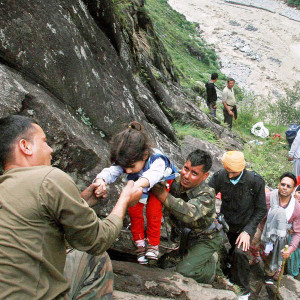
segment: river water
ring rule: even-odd
[[[238,1],[206,0],[168,0],[169,4],[176,10],[186,16],[187,20],[199,23],[201,37],[209,44],[214,44],[221,66],[221,71],[226,75],[234,78],[239,86],[258,95],[268,96],[274,100],[284,94],[285,88],[292,88],[296,81],[300,81],[300,22],[281,15],[289,8],[281,1],[272,0],[260,1],[250,1],[242,0]],[[243,5],[239,5],[233,2],[253,3],[257,2],[262,9]],[[300,11],[292,11],[294,19],[300,19]]]

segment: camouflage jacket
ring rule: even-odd
[[[208,235],[211,233],[208,229],[213,222],[216,216],[215,205],[215,191],[204,182],[201,185],[189,190],[181,191],[180,177],[177,177],[172,184],[170,191],[164,204],[167,207],[171,214],[170,219],[180,232],[182,228],[186,227],[191,228],[194,232]]]

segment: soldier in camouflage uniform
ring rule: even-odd
[[[64,274],[65,278],[67,278],[70,283],[70,290],[65,297],[65,300],[78,299],[96,299],[109,300],[113,299],[112,292],[113,294],[113,272],[112,263],[106,251],[101,255],[97,256],[88,254],[74,249],[72,249],[68,254],[66,258],[66,262]]]
[[[210,169],[212,162],[210,155],[206,152],[199,149],[190,153],[181,171],[181,176],[177,178],[172,184],[169,194],[162,185],[156,185],[152,190],[163,204],[170,212],[172,222],[176,231],[180,233],[181,237],[180,253],[170,253],[163,257],[161,262],[161,266],[172,257],[173,261],[177,259],[176,271],[201,283],[212,283],[216,275],[222,275],[218,262],[218,253],[221,247],[223,238],[217,229],[215,220],[216,216],[215,207],[215,194],[214,190],[206,185],[205,181],[209,174],[208,170]]]

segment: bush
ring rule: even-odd
[[[264,143],[261,145],[257,145],[256,143],[250,144],[246,144],[244,148],[244,152],[246,161],[252,165],[249,169],[254,170],[261,175],[264,179],[267,185],[273,188],[277,187],[279,181],[279,177],[285,172],[292,171],[292,164],[287,160],[288,150],[285,143],[280,141],[270,138],[268,139],[260,139],[258,140]]]
[[[271,113],[271,118],[277,125],[281,124],[286,125],[293,123],[300,124],[300,82],[297,82],[293,89],[286,89],[286,97],[283,97],[276,102],[269,105],[269,109]]]
[[[294,6],[298,8],[300,8],[300,0],[289,0],[287,1],[290,6]]]
[[[236,122],[239,132],[241,129],[244,134],[251,134],[251,129],[254,124],[260,121],[266,122],[265,121],[265,112],[262,108],[261,104],[260,103],[262,102],[260,98],[256,96],[252,93],[243,93],[242,96],[243,100],[238,102],[237,106],[238,108],[238,115],[237,124]]]

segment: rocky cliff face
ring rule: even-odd
[[[234,135],[221,126],[212,122],[198,107],[191,102],[181,88],[174,66],[155,33],[151,22],[144,8],[144,0],[121,1],[103,0],[67,0],[63,1],[53,0],[46,1],[9,0],[0,2],[0,117],[15,114],[29,115],[36,119],[45,131],[54,150],[53,164],[69,173],[82,188],[92,180],[97,172],[109,164],[109,149],[108,142],[113,135],[123,129],[124,125],[133,120],[143,123],[152,140],[180,167],[187,152],[183,152],[170,123],[175,120],[184,123],[191,123],[201,128],[210,128],[227,148],[241,148],[242,144]],[[110,210],[121,187],[117,185],[111,189],[111,201],[106,199],[101,206],[101,214],[106,215]],[[194,146],[188,146],[190,151]]]

